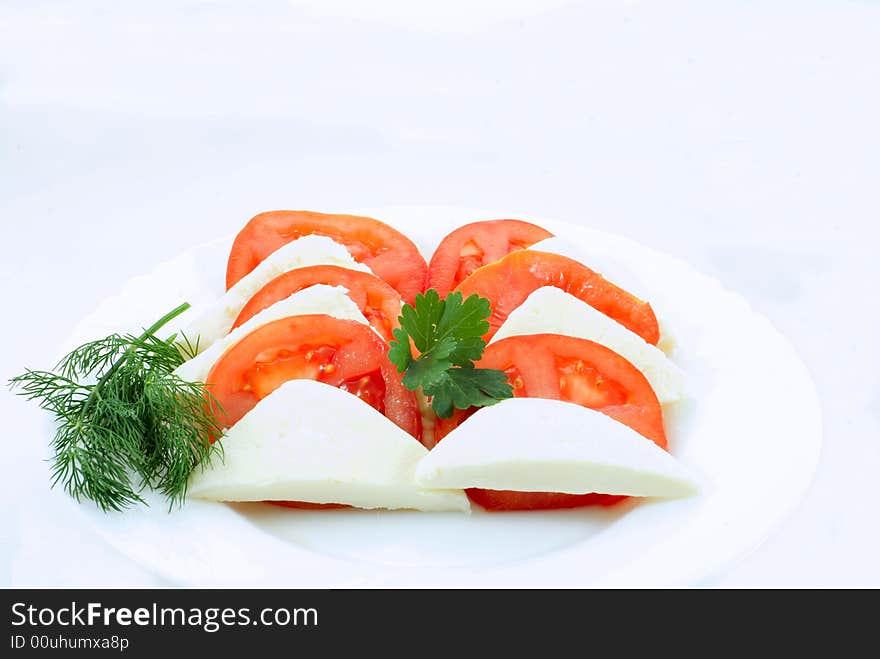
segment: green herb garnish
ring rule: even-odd
[[[175,343],[176,335],[164,340],[155,336],[158,330],[189,307],[185,302],[164,316],[138,336],[114,334],[78,347],[60,361],[53,372],[28,370],[10,380],[10,386],[29,400],[39,399],[41,408],[53,413],[58,424],[52,444],[52,487],[61,482],[66,491],[77,500],[90,499],[104,510],[120,510],[145,500],[137,493],[148,487],[161,491],[172,506],[184,499],[191,470],[220,450],[219,443],[211,444],[209,438],[219,436],[222,430],[216,419],[217,403],[202,383],[187,382],[172,373],[187,357]],[[195,353],[193,347],[186,340],[183,352]]]
[[[455,408],[464,409],[487,406],[514,395],[505,372],[494,369],[475,368],[474,362],[480,359],[486,345],[482,337],[490,328],[487,319],[491,313],[490,301],[475,294],[464,300],[460,292],[449,293],[442,301],[435,289],[429,289],[426,293],[417,295],[414,306],[405,303],[399,320],[401,327],[394,330],[395,340],[391,342],[388,356],[399,372],[404,373],[403,383],[411,392],[421,388],[424,394],[430,398],[433,410],[442,418],[451,417]],[[420,354],[416,359],[412,354],[410,339]]]

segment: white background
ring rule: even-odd
[[[823,405],[825,436],[819,473],[802,504],[756,552],[703,586],[880,586],[880,541],[875,486],[880,470],[880,366],[877,246],[880,220],[880,4],[872,2],[574,2],[533,0],[425,3],[348,1],[117,3],[0,1],[0,277],[6,310],[0,334],[0,375],[4,380],[25,367],[44,368],[73,324],[129,278],[203,240],[236,230],[256,211],[273,208],[335,209],[406,204],[499,208],[519,217],[549,216],[617,232],[681,257],[744,295],[791,339],[813,374]],[[42,416],[33,406],[2,392],[3,437],[0,521],[0,585],[153,585],[166,583],[105,546],[72,518],[62,497],[47,491]]]

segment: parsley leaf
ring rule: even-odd
[[[431,397],[432,408],[442,418],[450,418],[455,408],[462,409],[491,405],[502,399],[512,397],[512,389],[504,372],[493,369],[475,368],[474,364],[482,355],[486,345],[482,338],[489,328],[488,318],[491,313],[490,301],[475,294],[465,300],[460,292],[453,292],[441,300],[436,290],[431,289],[416,296],[415,305],[404,304],[399,320],[401,327],[393,331],[395,339],[391,342],[388,357],[401,373],[405,373],[403,383],[411,391],[421,388],[425,395]],[[410,339],[418,352],[418,357],[414,357],[410,343]]]
[[[392,331],[395,339],[391,341],[388,353],[389,360],[396,366],[399,372],[405,372],[414,359],[412,353],[408,334],[402,328],[397,328]],[[399,321],[403,320],[401,315]]]
[[[444,371],[436,381],[423,387],[424,392],[432,397],[432,408],[442,418],[447,418],[453,415],[453,408],[464,409],[475,406],[480,407],[492,405],[502,399],[512,397],[512,390],[506,374],[501,370],[476,368],[471,366],[454,368]]]

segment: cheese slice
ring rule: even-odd
[[[442,440],[419,464],[416,470],[416,481],[426,488],[464,488],[475,487],[487,489],[581,494],[593,492],[633,496],[676,497],[691,495],[697,491],[697,482],[687,469],[668,453],[630,428],[599,412],[567,402],[533,398],[511,398],[478,411]]]
[[[419,442],[355,396],[325,384],[307,380],[294,380],[285,383],[261,401],[222,436],[223,460],[215,459],[206,469],[197,469],[190,478],[188,496],[223,501],[290,500],[304,502],[345,504],[361,508],[415,509],[427,511],[469,511],[469,501],[461,490],[428,490],[416,485],[414,478],[415,467],[428,452]]]
[[[225,352],[254,330],[268,323],[285,317],[309,314],[324,314],[345,320],[352,320],[369,324],[358,307],[348,296],[345,287],[317,284],[299,291],[259,312],[244,323],[213,343],[208,348],[178,367],[174,373],[186,381],[195,382],[204,382],[213,366]]]
[[[362,271],[371,272],[367,266],[357,263],[345,247],[328,237],[315,235],[308,235],[287,243],[272,253],[210,306],[204,308],[183,332],[187,340],[201,352],[211,346],[215,341],[228,333],[245,304],[268,282],[286,272],[297,268],[318,265],[334,265]]]
[[[541,287],[530,294],[520,306],[513,310],[492,339],[490,344],[507,337],[528,334],[550,333],[567,335],[590,340],[610,348],[628,360],[646,376],[661,404],[669,403],[679,400],[682,395],[684,377],[682,371],[661,351],[624,326],[572,295],[555,287]]]

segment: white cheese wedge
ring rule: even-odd
[[[630,428],[599,412],[563,401],[529,398],[511,398],[480,410],[442,440],[419,464],[416,470],[416,481],[426,488],[461,488],[476,487],[495,490],[542,491],[580,494],[593,492],[634,496],[675,497],[691,495],[697,491],[697,482],[685,467],[668,453]]]
[[[267,283],[287,271],[302,267],[318,265],[334,265],[362,271],[371,272],[367,266],[357,263],[345,247],[325,236],[308,235],[286,244],[271,254],[211,305],[203,309],[183,332],[193,346],[198,338],[198,350],[202,351],[228,333],[238,315],[247,302]]]
[[[211,369],[224,353],[257,328],[271,322],[285,317],[310,314],[324,314],[345,320],[353,320],[368,325],[368,322],[358,307],[348,296],[345,287],[317,284],[297,292],[257,313],[247,321],[210,345],[208,348],[178,367],[174,373],[183,379],[190,382],[205,381]]]
[[[572,295],[555,287],[541,287],[530,294],[520,306],[513,310],[494,336],[490,343],[515,335],[550,333],[567,335],[590,340],[601,344],[615,351],[629,361],[644,374],[655,392],[661,404],[669,403],[679,400],[682,395],[684,377],[682,371],[661,351],[624,326]]]
[[[355,396],[325,384],[307,380],[294,380],[285,383],[261,401],[222,436],[223,462],[216,458],[205,470],[197,469],[190,478],[188,496],[219,501],[252,501],[275,500],[345,504],[361,508],[414,509],[429,511],[469,511],[469,502],[462,490],[422,489],[414,480],[415,467],[428,452],[419,442]]]

